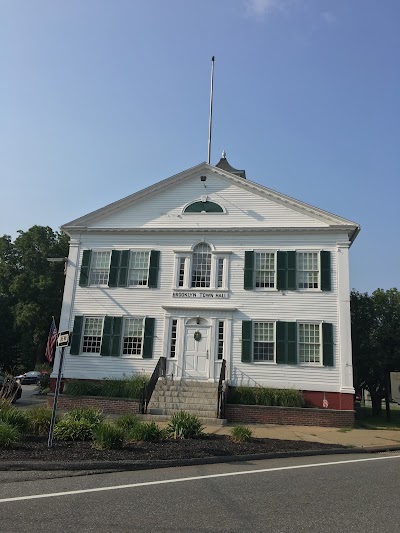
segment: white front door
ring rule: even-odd
[[[209,376],[209,356],[210,345],[209,341],[210,333],[210,328],[194,325],[186,327],[184,363],[185,375],[186,378],[201,379],[207,379]]]

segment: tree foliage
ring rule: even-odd
[[[51,318],[53,314],[58,324],[61,307],[64,282],[64,262],[50,263],[46,258],[53,257],[61,258],[68,256],[68,236],[62,233],[54,232],[50,227],[34,226],[25,232],[20,231],[14,242],[7,234],[0,238],[0,368],[13,369],[32,369],[36,363],[44,362],[44,354]]]
[[[400,292],[394,288],[387,290],[378,289],[371,294],[352,291],[351,297],[352,341],[355,389],[363,387],[368,390],[371,396],[374,415],[381,412],[381,401],[386,392],[387,372],[391,371],[400,370]]]

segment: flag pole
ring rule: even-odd
[[[212,113],[213,95],[213,91],[214,69],[214,62],[215,58],[216,57],[212,56],[211,76],[210,95],[210,103],[209,122],[208,143],[208,164],[210,164],[211,150],[211,140],[212,120]]]

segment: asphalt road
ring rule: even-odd
[[[95,473],[71,472],[0,472],[0,529],[2,533],[71,531],[104,533],[113,532],[241,532],[337,532],[342,530],[362,533],[400,530],[399,486],[400,482],[400,455],[386,454],[312,457],[165,469],[134,472]]]

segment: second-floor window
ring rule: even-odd
[[[255,288],[275,288],[275,252],[255,252]]]
[[[130,256],[130,261],[128,279],[128,286],[147,286],[148,282],[149,266],[150,252],[146,251],[131,251]]]
[[[108,285],[111,251],[93,251],[92,253],[90,265],[90,270],[89,285]]]
[[[191,287],[196,288],[209,288],[211,283],[211,263],[212,257],[211,250],[210,246],[205,243],[200,243],[194,248],[193,253],[192,263],[191,282]]]

